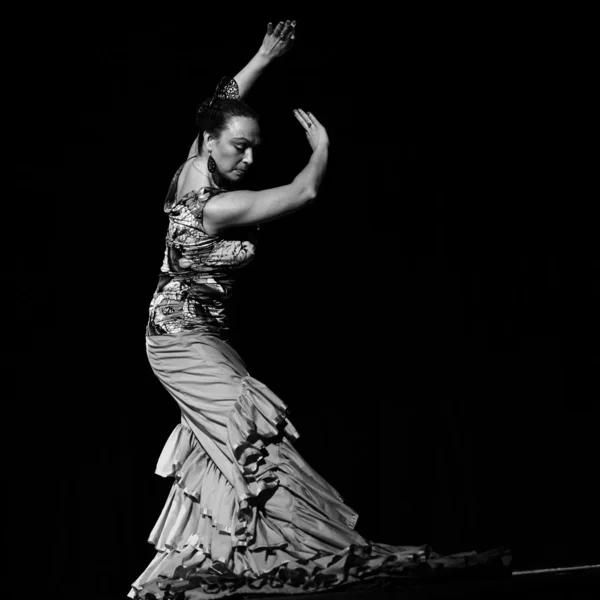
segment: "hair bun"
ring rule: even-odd
[[[196,123],[199,127],[205,120],[204,117],[206,112],[211,109],[215,111],[215,112],[219,110],[219,105],[218,100],[227,99],[240,99],[239,87],[235,79],[228,76],[223,76],[216,87],[212,96],[204,101],[198,106],[196,118]]]

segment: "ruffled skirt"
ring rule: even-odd
[[[506,570],[511,562],[510,553],[504,549],[439,556],[427,546],[395,546],[370,542],[354,530],[358,516],[335,489],[307,464],[292,444],[300,436],[288,418],[288,407],[269,388],[249,375],[241,357],[227,342],[215,335],[190,331],[176,334],[146,337],[147,353],[153,371],[181,408],[181,421],[169,437],[157,463],[156,474],[174,478],[173,486],[148,541],[156,547],[156,556],[132,585],[129,598],[188,599],[218,598],[235,594],[292,594],[318,591],[369,580],[426,578],[481,567]]]

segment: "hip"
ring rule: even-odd
[[[163,380],[177,374],[199,375],[204,374],[236,379],[246,377],[248,373],[245,363],[230,341],[219,333],[200,329],[191,329],[171,333],[145,336],[146,352],[150,365],[156,376]]]

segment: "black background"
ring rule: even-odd
[[[530,15],[498,10],[459,13],[432,7],[389,14],[377,11],[324,17],[306,9],[281,12],[206,10],[169,16],[163,13],[125,21],[111,14],[70,14],[74,27],[43,27],[22,50],[23,132],[17,172],[24,208],[13,224],[17,270],[26,280],[18,296],[20,337],[16,347],[18,396],[29,431],[36,492],[23,501],[33,533],[41,536],[55,584],[121,597],[154,555],[146,540],[172,484],[152,474],[159,452],[179,418],[178,407],[152,374],[145,355],[144,328],[163,253],[167,220],[161,206],[170,180],[195,137],[194,111],[223,75],[235,75],[259,47],[268,20],[298,19],[296,47],[270,67],[247,98],[259,113],[264,141],[247,184],[253,190],[288,183],[308,160],[310,149],[291,111],[297,106],[313,111],[327,128],[331,139],[329,170],[317,201],[299,213],[262,226],[257,258],[242,274],[232,309],[234,343],[253,376],[267,384],[290,406],[292,421],[302,434],[297,447],[360,514],[357,529],[369,539],[392,544],[430,544],[442,553],[506,544],[514,549],[518,566],[578,564],[595,560],[597,431],[598,355],[592,343],[590,292],[598,290],[595,253],[572,250],[585,238],[593,194],[581,189],[574,158],[583,141],[589,80],[581,61],[590,46],[581,14],[571,22],[558,14]]]

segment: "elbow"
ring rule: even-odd
[[[305,203],[309,203],[315,200],[317,196],[317,190],[316,188],[312,186],[307,186],[309,187],[304,188],[302,195],[303,196],[303,200]]]
[[[317,196],[318,186],[314,185],[314,183],[309,181],[302,181],[299,177],[292,183],[294,203],[301,206],[314,200]]]

